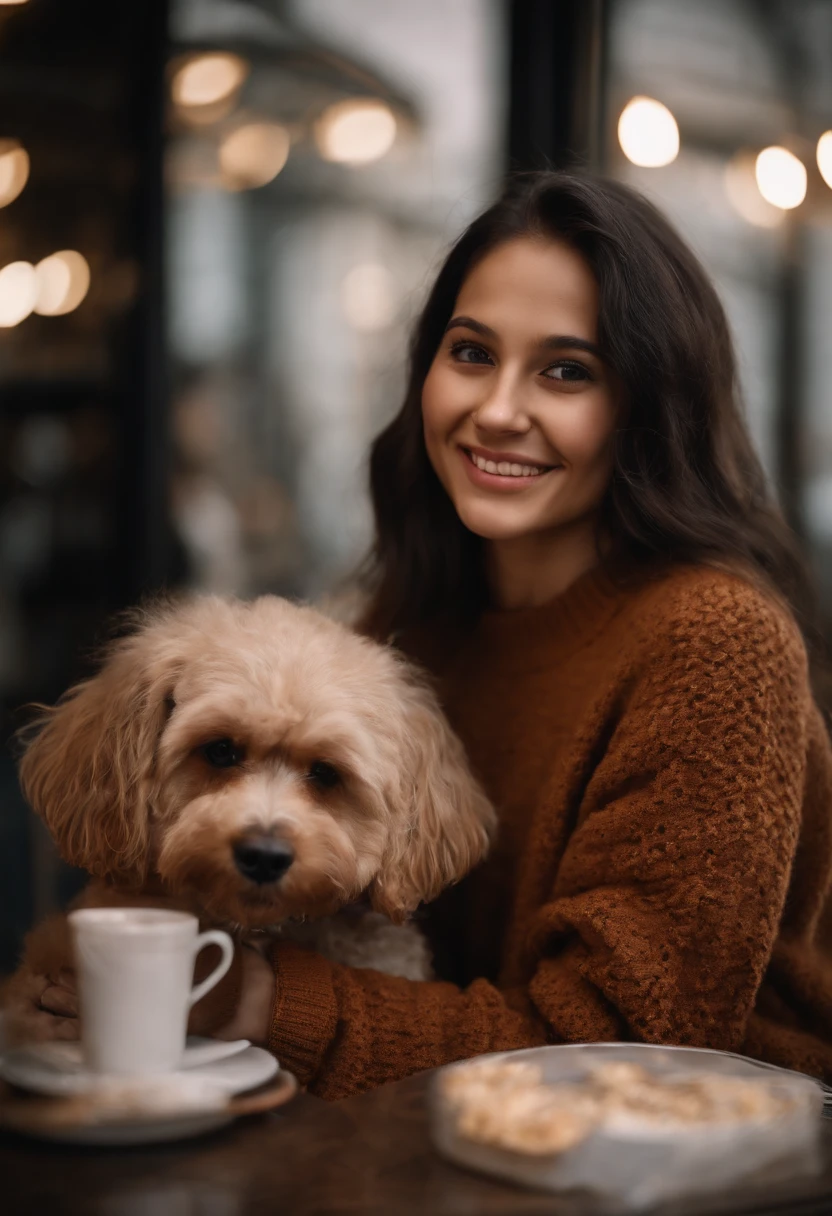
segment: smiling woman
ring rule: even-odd
[[[796,545],[772,496],[746,429],[731,340],[723,307],[697,260],[666,221],[645,199],[620,184],[552,173],[517,177],[500,201],[481,215],[460,238],[442,267],[414,333],[409,385],[402,408],[374,445],[370,466],[377,538],[367,575],[373,601],[368,626],[382,637],[446,614],[471,622],[488,604],[544,603],[603,554],[606,565],[632,570],[688,561],[729,567],[785,597],[802,622],[811,596]],[[508,496],[498,491],[506,476],[487,464],[516,463],[514,455],[550,471],[516,487]],[[465,477],[466,448],[484,476],[477,484]]]

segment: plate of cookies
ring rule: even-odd
[[[522,1185],[551,1191],[578,1193],[594,1201],[593,1210],[637,1211],[682,1197],[719,1192],[745,1180],[764,1177],[769,1184],[814,1173],[819,1163],[818,1145],[824,1104],[824,1088],[809,1077],[720,1051],[635,1044],[580,1044],[537,1048],[489,1055],[452,1065],[439,1072],[432,1091],[432,1136],[438,1150],[455,1163]]]

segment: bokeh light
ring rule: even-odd
[[[818,141],[816,153],[818,168],[825,183],[832,189],[832,130],[828,130],[821,135]]]
[[[725,166],[724,181],[725,192],[734,211],[746,222],[760,228],[775,228],[782,224],[784,217],[783,211],[766,201],[761,195],[757,185],[755,174],[755,164],[756,158],[753,152],[747,150],[737,153]]]
[[[384,265],[376,263],[362,263],[353,267],[344,278],[341,288],[341,301],[344,314],[352,327],[361,332],[376,332],[387,328],[395,318],[396,306],[396,295],[393,277]]]
[[[31,314],[37,299],[38,285],[34,266],[23,260],[6,265],[0,272],[0,327],[7,328],[14,327]]]
[[[678,126],[672,112],[659,101],[643,96],[635,96],[626,104],[619,118],[618,131],[619,143],[624,153],[633,164],[642,167],[661,167],[669,164],[677,157],[680,144]]]
[[[315,128],[315,140],[322,157],[329,161],[352,165],[365,164],[381,158],[389,151],[395,140],[397,129],[396,119],[390,107],[381,101],[372,99],[351,99],[335,103],[327,108],[320,117]]]
[[[196,57],[181,66],[174,75],[171,88],[173,100],[177,105],[187,107],[210,106],[225,99],[241,86],[248,74],[249,68],[245,60],[231,53],[212,53]]]
[[[756,160],[755,173],[757,185],[763,198],[774,206],[787,211],[800,205],[805,197],[807,188],[807,170],[799,159],[785,148],[777,146],[771,146],[760,152]]]
[[[273,180],[286,164],[291,144],[290,136],[286,128],[277,123],[259,122],[244,125],[234,130],[224,138],[219,151],[219,160],[225,184],[232,189],[244,189],[260,187]]]
[[[23,190],[28,180],[30,168],[30,160],[27,152],[17,140],[3,139],[0,143],[0,207],[4,207],[15,200]]]
[[[37,296],[33,311],[41,315],[50,316],[65,315],[78,307],[87,294],[90,283],[90,268],[84,256],[73,250],[63,250],[43,259],[35,268],[37,283]]]

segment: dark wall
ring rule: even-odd
[[[162,158],[166,1],[115,4],[108,0],[31,0],[25,7],[0,9],[0,138],[17,138],[29,153],[32,168],[26,189],[0,215],[0,266],[19,259],[34,262],[60,249],[78,249],[92,268],[89,294],[76,311],[64,317],[31,316],[15,328],[0,330],[0,686],[3,743],[0,785],[0,971],[12,964],[24,925],[49,902],[49,883],[35,883],[30,821],[16,787],[11,735],[26,718],[20,707],[33,700],[51,701],[84,671],[104,620],[171,575],[171,553],[166,526],[166,379],[163,353],[162,232]],[[74,880],[57,868],[51,882],[58,894]]]

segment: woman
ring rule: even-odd
[[[832,863],[832,751],[810,687],[800,629],[801,569],[747,437],[738,400],[734,356],[724,313],[700,266],[665,220],[643,199],[619,184],[556,174],[523,177],[461,237],[442,270],[416,330],[409,389],[402,410],[374,445],[371,470],[377,532],[367,630],[394,639],[435,673],[450,718],[501,815],[500,837],[490,860],[425,912],[442,981],[418,983],[340,967],[284,943],[276,946],[272,968],[252,955],[238,1013],[227,1033],[267,1041],[284,1064],[320,1095],[335,1097],[479,1052],[561,1042],[621,1039],[728,1049],[832,1078],[832,971],[822,950],[822,916]]]

